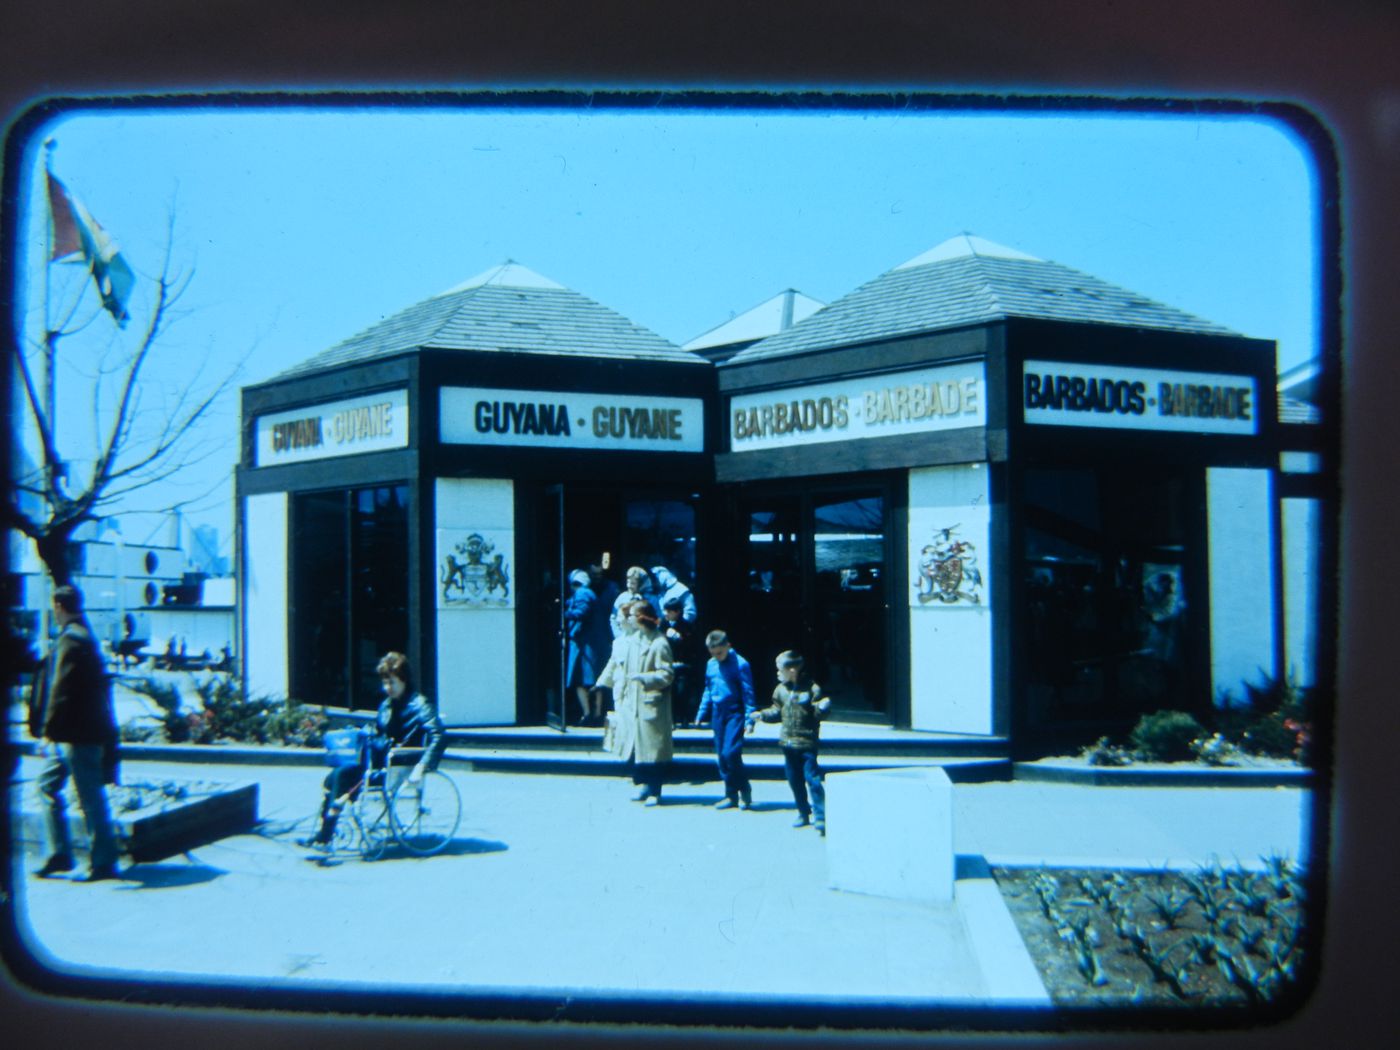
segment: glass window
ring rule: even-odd
[[[864,712],[872,714],[885,710],[885,514],[884,500],[876,494],[813,502],[812,515],[814,596],[810,665],[838,708],[850,716]]]
[[[1164,707],[1190,710],[1198,706],[1189,644],[1185,488],[1181,473],[1137,468],[1130,471],[1033,470],[1026,477],[1025,579],[1028,619],[1028,703],[1034,720],[1131,724],[1141,713]]]
[[[352,670],[355,677],[357,707],[368,698],[377,704],[381,687],[375,669],[378,661],[388,650],[405,651],[408,645],[407,486],[392,486],[356,491],[350,531],[351,549],[351,636],[356,650]]]
[[[626,513],[624,549],[631,562],[645,567],[664,566],[688,585],[694,586],[696,540],[695,511],[689,502],[677,500],[629,500],[626,505]]]
[[[782,596],[794,601],[800,600],[801,570],[797,502],[791,501],[749,511],[747,584],[751,593],[761,595]]]
[[[292,689],[299,700],[354,709],[375,707],[379,701],[378,679],[373,669],[385,651],[406,651],[408,640],[408,559],[407,486],[401,485],[332,492],[298,494],[293,498],[292,545],[293,573],[293,622]]]

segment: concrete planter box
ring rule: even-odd
[[[826,800],[828,883],[832,888],[934,904],[951,904],[954,897],[955,861],[953,831],[953,788],[947,774],[937,767],[906,767],[828,775],[826,779]]]
[[[258,785],[254,783],[238,784],[170,781],[164,782],[184,791],[183,797],[173,798],[160,794],[147,804],[129,814],[114,810],[113,815],[125,840],[126,850],[133,862],[159,860],[232,835],[251,831],[257,823]]]
[[[151,862],[173,856],[232,835],[250,832],[257,823],[258,785],[254,783],[234,783],[173,779],[158,781],[138,781],[108,789],[110,809],[117,835],[132,862]],[[26,798],[23,825],[26,839],[41,845],[47,843],[42,799],[35,794]],[[87,852],[89,844],[85,821],[70,784],[66,791],[69,826],[74,847]]]

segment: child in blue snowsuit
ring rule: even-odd
[[[725,632],[716,630],[706,636],[706,645],[711,655],[706,667],[704,693],[696,715],[697,725],[712,715],[717,762],[726,796],[715,805],[717,809],[737,808],[748,810],[752,804],[751,786],[744,767],[742,751],[746,727],[750,725],[756,708],[752,671],[749,662],[732,648]]]

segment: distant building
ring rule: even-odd
[[[201,561],[177,541],[191,538],[189,530],[181,530],[179,520],[173,516],[162,542],[128,543],[119,530],[121,518],[86,525],[75,534],[71,552],[74,585],[83,591],[88,619],[102,644],[114,653],[124,649],[139,659],[169,650],[193,659],[207,651],[215,661],[235,644],[233,580],[210,577],[208,559]],[[36,643],[42,633],[51,587],[46,571],[32,546],[24,537],[11,533],[11,563],[17,583],[10,614],[18,629]],[[217,550],[217,528],[204,525],[202,542]]]
[[[697,353],[716,364],[723,362],[762,339],[775,335],[804,320],[823,306],[821,302],[792,289],[788,289],[684,344],[683,349]]]

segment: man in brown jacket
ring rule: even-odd
[[[63,789],[71,776],[91,841],[90,868],[81,881],[94,882],[118,877],[116,862],[118,851],[104,785],[115,781],[117,732],[108,677],[100,651],[83,613],[82,593],[66,584],[55,589],[52,609],[60,629],[44,667],[44,677],[36,686],[30,712],[30,733],[45,740],[47,760],[38,778],[39,788],[47,802],[47,817],[51,854],[35,875],[46,878],[74,869]]]

